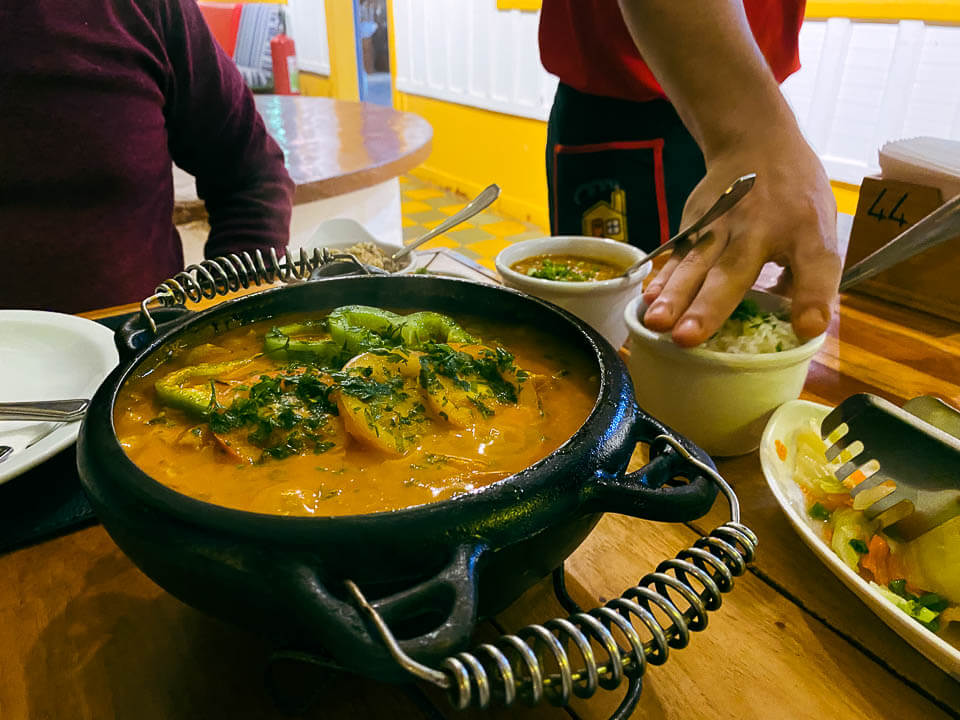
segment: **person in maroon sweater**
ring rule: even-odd
[[[0,307],[76,312],[140,300],[152,294],[157,284],[183,268],[182,244],[172,221],[173,197],[172,162],[194,175],[209,215],[211,230],[204,250],[207,257],[257,248],[286,248],[293,192],[280,147],[270,138],[239,72],[213,39],[194,0],[3,0],[0,4],[0,298]]]

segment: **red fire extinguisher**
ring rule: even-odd
[[[274,83],[274,93],[284,95],[299,95],[299,85],[294,40],[285,34],[286,28],[285,13],[280,8],[279,12],[280,22],[280,32],[272,38],[270,42]]]

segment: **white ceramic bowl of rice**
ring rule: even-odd
[[[825,334],[800,343],[792,331],[789,319],[789,300],[768,293],[750,290],[744,300],[754,303],[759,314],[745,320],[733,317],[705,344],[692,348],[683,348],[675,344],[669,335],[655,332],[643,326],[642,318],[647,306],[639,296],[625,307],[624,318],[629,331],[627,346],[629,350],[628,367],[633,381],[637,402],[643,409],[690,439],[712,455],[731,456],[752,452],[758,448],[763,429],[774,409],[800,395],[811,360],[824,342]]]

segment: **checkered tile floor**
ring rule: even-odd
[[[494,258],[504,247],[521,240],[544,236],[550,234],[536,225],[509,220],[489,211],[484,211],[450,231],[426,243],[421,249],[444,247],[450,248],[489,268],[494,269]],[[408,241],[435,227],[445,219],[459,210],[468,202],[469,198],[445,191],[411,176],[400,176],[403,240]]]

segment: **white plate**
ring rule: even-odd
[[[24,310],[0,310],[0,402],[89,398],[119,361],[111,330],[93,321],[66,314]],[[75,441],[81,422],[64,423],[0,421],[0,445],[11,445],[15,451],[0,464],[0,484],[11,479],[67,447]]]
[[[803,498],[800,488],[792,479],[792,464],[795,453],[794,432],[814,418],[819,422],[832,408],[821,404],[795,399],[784,404],[774,413],[766,426],[761,440],[760,453],[761,465],[769,487],[796,531],[824,564],[884,622],[906,641],[943,670],[960,680],[960,638],[951,636],[952,644],[922,626],[882,596],[866,581],[844,563],[807,523]],[[787,460],[781,460],[776,451],[775,440],[779,440],[787,447]]]

